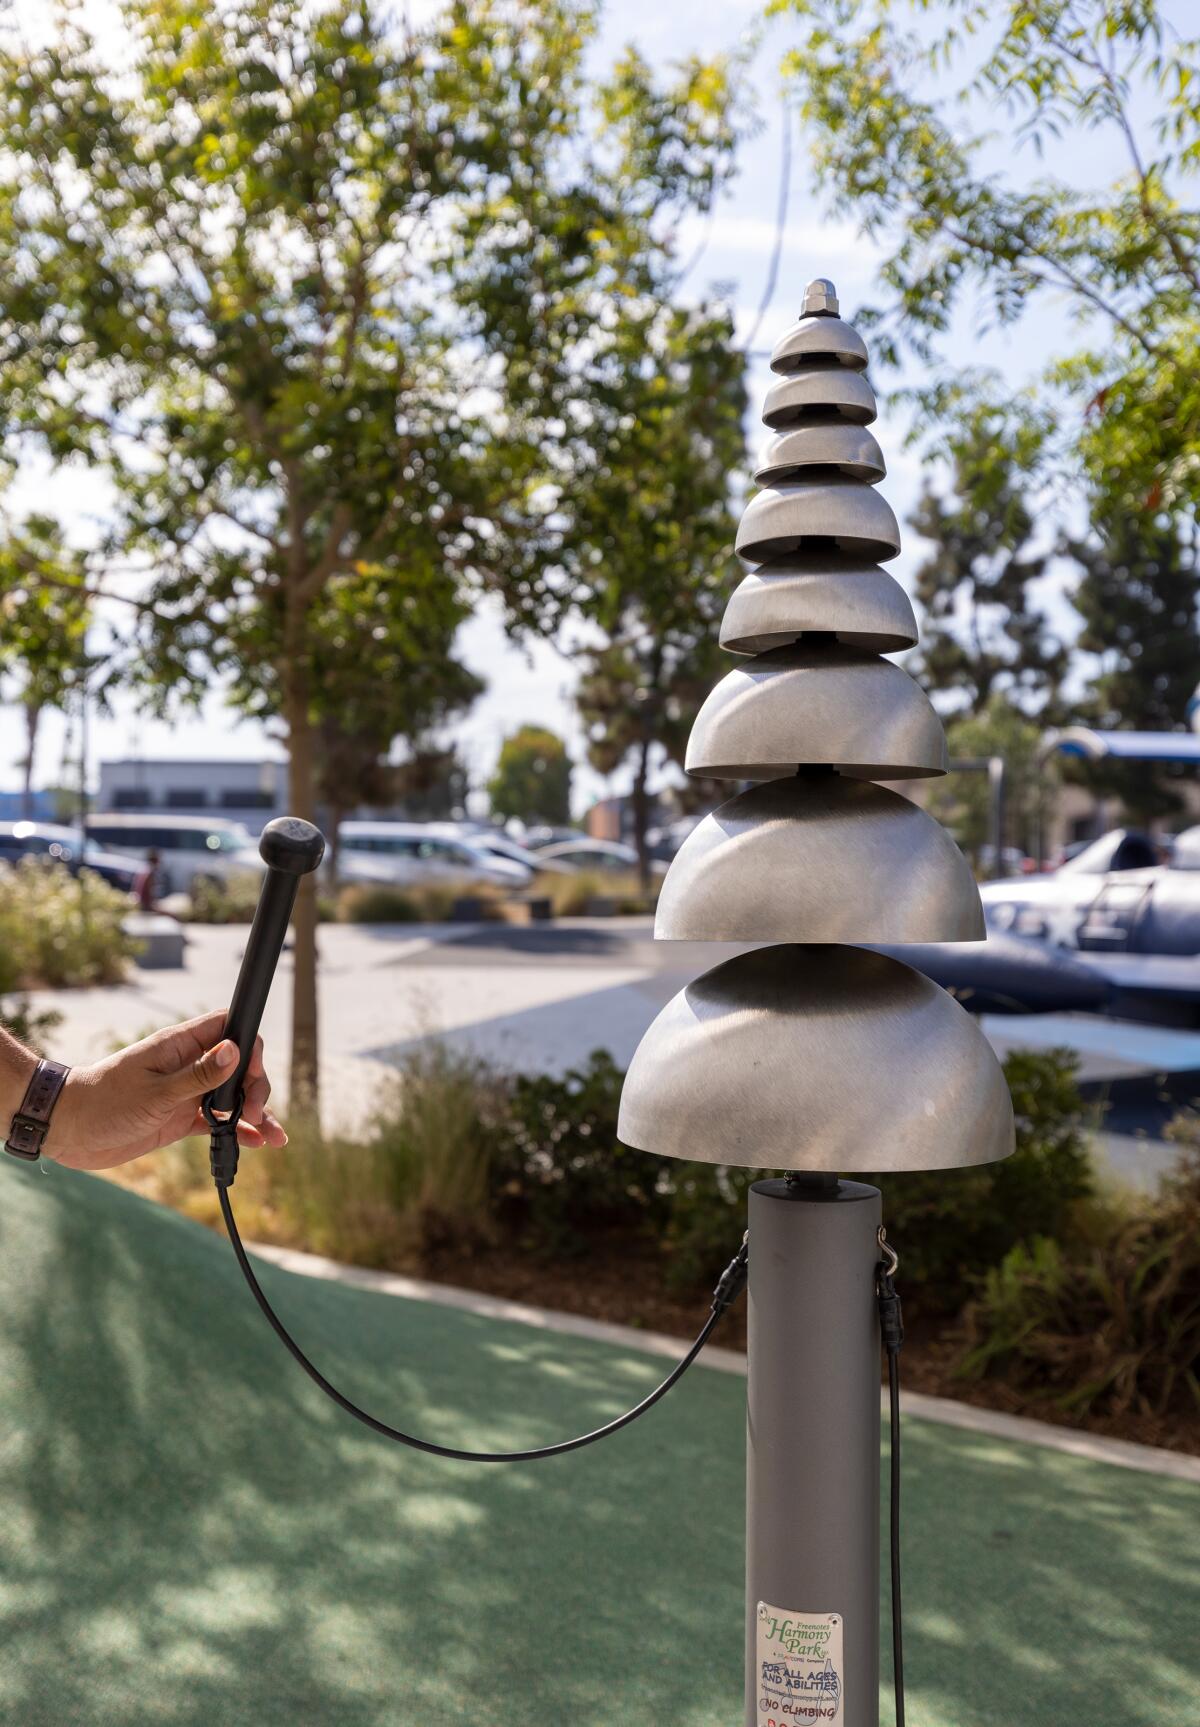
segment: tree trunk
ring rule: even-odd
[[[33,699],[25,701],[24,708],[27,746],[23,769],[22,802],[22,817],[26,820],[33,819],[33,784],[36,746],[40,725],[43,704]]]
[[[647,850],[648,805],[647,788],[648,766],[651,743],[649,737],[644,737],[640,745],[635,773],[632,798],[639,884],[643,892],[648,891],[650,884],[650,862]]]
[[[319,1053],[317,996],[317,873],[302,876],[292,921],[294,968],[289,1109],[293,1115],[319,1120]],[[285,718],[288,729],[288,777],[289,813],[311,822],[315,816],[315,740],[310,717],[303,616],[287,618],[283,672]]]

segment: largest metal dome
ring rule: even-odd
[[[755,568],[729,600],[721,644],[744,658],[712,691],[693,726],[687,771],[732,782],[766,782],[732,797],[698,827],[679,852],[663,886],[655,932],[659,939],[787,943],[722,964],[677,994],[646,1032],[625,1079],[618,1130],[626,1144],[671,1156],[752,1167],[860,1171],[962,1166],[1004,1157],[1013,1147],[1012,1110],[1000,1065],[972,1019],[945,993],[907,966],[837,944],[980,940],[984,933],[979,894],[966,862],[942,829],[916,805],[869,782],[932,776],[947,769],[943,730],[919,685],[881,655],[911,646],[918,637],[910,604],[898,583],[878,566],[900,550],[897,519],[874,487],[886,471],[879,445],[866,427],[877,417],[865,343],[841,317],[831,282],[810,283],[802,317],[776,344],[763,420],[771,431],[755,474],[763,486],[744,511],[736,548]]]

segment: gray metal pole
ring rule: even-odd
[[[755,1183],[749,1203],[746,1727],[797,1727],[798,1723],[831,1721],[839,1727],[879,1727],[880,1505],[880,1349],[875,1285],[882,1197],[875,1187],[831,1178],[803,1177]]]

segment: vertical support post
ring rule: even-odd
[[[880,1511],[880,1347],[875,1285],[881,1205],[879,1189],[829,1176],[756,1182],[749,1198],[746,1727],[798,1727],[799,1723],[832,1721],[839,1727],[879,1727]]]
[[[987,768],[990,797],[990,821],[992,848],[992,867],[990,872],[992,879],[1002,879],[1007,873],[1003,859],[1006,836],[1007,816],[1006,801],[1007,779],[1007,765],[1004,756],[994,755],[988,758]]]

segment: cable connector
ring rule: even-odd
[[[748,1278],[749,1236],[747,1231],[738,1252],[723,1272],[713,1291],[712,1310],[715,1315],[723,1314],[738,1298],[745,1288]]]
[[[895,1275],[899,1265],[899,1257],[888,1242],[885,1229],[881,1227],[878,1232],[878,1244],[885,1257],[877,1268],[876,1285],[883,1345],[889,1357],[898,1356],[904,1340],[904,1332],[901,1301],[895,1282]]]
[[[239,1164],[239,1147],[235,1122],[225,1128],[213,1131],[210,1136],[210,1171],[215,1184],[223,1188],[231,1187],[235,1180]]]
[[[213,1092],[201,1099],[201,1112],[210,1129],[210,1171],[217,1188],[230,1188],[234,1183],[239,1165],[240,1152],[237,1129],[243,1103],[243,1097],[240,1090],[228,1115],[215,1113],[212,1103]]]

